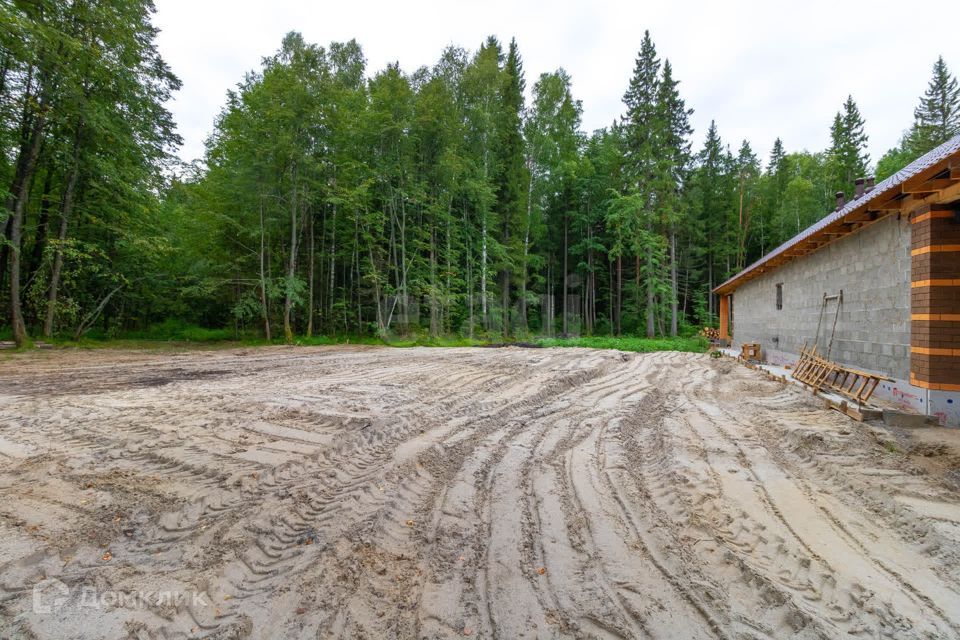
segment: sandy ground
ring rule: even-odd
[[[155,353],[107,351],[49,352],[0,361],[0,637],[505,638],[960,638],[960,439],[935,428],[913,433],[863,425],[823,408],[805,393],[728,361],[675,352],[644,355],[574,349],[391,349],[344,347]]]

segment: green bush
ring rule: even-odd
[[[173,341],[198,342],[216,342],[234,340],[239,338],[233,330],[224,328],[218,329],[211,329],[189,324],[177,319],[169,319],[161,323],[152,325],[145,330],[120,331],[110,335],[105,335],[101,332],[91,331],[85,337],[92,340],[116,339],[129,340]]]

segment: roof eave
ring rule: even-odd
[[[822,218],[713,289],[713,293],[720,295],[729,294],[748,280],[778,268],[797,257],[811,253],[841,237],[858,231],[863,227],[902,210],[904,205],[919,206],[925,201],[938,198],[944,191],[960,188],[960,134],[910,164],[903,169],[880,183],[870,192]],[[921,188],[923,184],[942,174],[945,170],[949,175],[947,180],[937,185],[938,190],[928,192]],[[795,256],[788,255],[789,251],[805,242],[813,244],[811,248]],[[912,183],[918,184],[911,193],[906,186]],[[838,232],[841,226],[849,226],[848,231]],[[767,264],[779,257],[783,257],[783,261]],[[917,199],[916,194],[925,196]]]

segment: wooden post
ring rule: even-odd
[[[730,340],[729,327],[729,315],[730,295],[726,294],[720,296],[719,315],[719,335],[722,340]]]

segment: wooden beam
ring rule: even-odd
[[[867,205],[870,211],[905,211],[905,206],[912,208],[910,201],[912,194],[923,195],[923,201],[930,194],[934,195],[939,192],[955,186],[956,182],[952,177],[943,179],[934,179],[934,177],[944,172],[944,167],[935,165],[908,179],[898,187],[894,187],[885,199],[876,204],[872,203]]]
[[[902,193],[909,193],[924,183],[930,181],[939,174],[944,172],[946,168],[946,163],[942,164],[938,163],[923,170],[919,173],[913,176],[902,183],[899,191]]]
[[[953,179],[934,179],[923,183],[920,185],[913,187],[905,188],[904,193],[916,194],[917,193],[935,193],[943,190],[954,184],[955,180]]]
[[[902,203],[904,199],[900,193],[895,196],[877,204],[870,204],[868,208],[872,211],[900,211],[902,207]]]
[[[719,318],[719,326],[720,338],[727,341],[730,337],[729,328],[729,313],[730,295],[721,295],[720,299]]]
[[[960,180],[950,187],[941,191],[938,195],[937,201],[948,203],[960,198]]]

